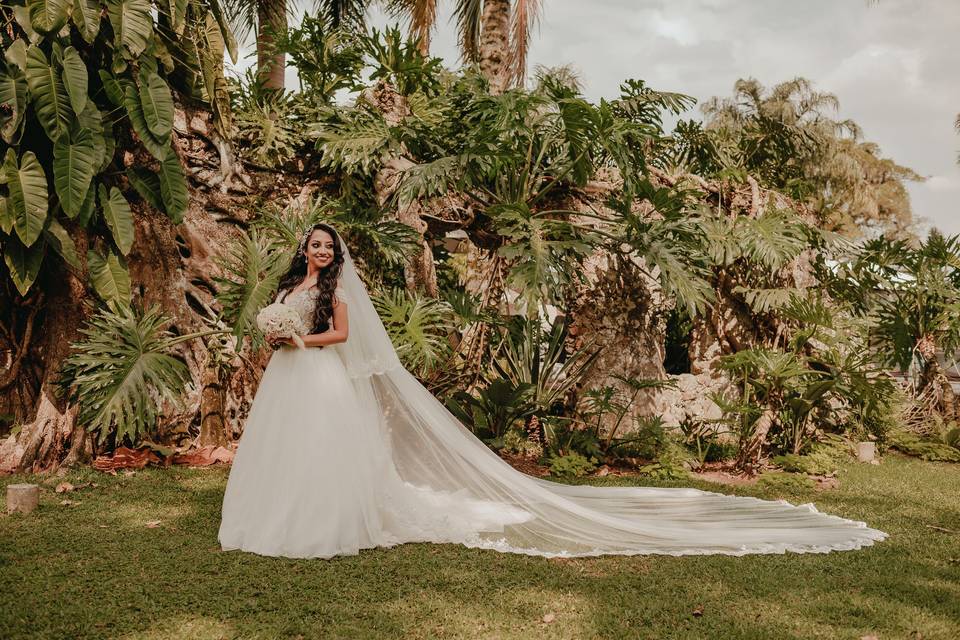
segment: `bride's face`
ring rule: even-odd
[[[319,270],[331,264],[334,258],[334,241],[330,234],[320,229],[316,229],[311,235],[305,248],[308,264]]]

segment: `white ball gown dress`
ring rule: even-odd
[[[284,346],[274,351],[262,377],[235,456],[224,496],[219,538],[223,550],[240,550],[270,556],[326,558],[409,542],[459,543],[465,546],[548,557],[650,554],[682,555],[817,552],[859,549],[887,536],[864,523],[818,512],[812,504],[801,505],[681,488],[571,486],[528,476],[512,468],[464,427],[418,380],[401,366],[348,254],[336,297],[347,306],[350,330],[347,342],[322,348]],[[283,302],[296,308],[310,327],[316,296],[314,289],[290,295]]]

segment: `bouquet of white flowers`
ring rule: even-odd
[[[258,314],[256,320],[257,326],[268,338],[275,337],[286,337],[291,338],[299,348],[306,348],[300,336],[308,332],[298,312],[293,307],[277,302],[264,307]]]

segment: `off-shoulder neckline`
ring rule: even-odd
[[[309,288],[294,292],[289,292],[286,294],[286,298],[299,295],[306,292],[310,293],[317,294],[319,290],[315,287],[311,287]],[[335,289],[335,293],[346,293],[344,287],[339,286]]]

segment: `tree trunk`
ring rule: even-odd
[[[74,274],[62,266],[42,272],[34,288],[43,294],[26,300],[10,298],[0,290],[0,339],[0,349],[6,350],[9,341],[12,354],[25,339],[33,340],[20,364],[14,383],[0,394],[0,413],[13,414],[21,427],[0,440],[0,472],[40,472],[87,461],[95,451],[90,437],[76,420],[78,408],[57,395],[56,379],[72,343],[84,338],[78,331],[93,306],[85,273]],[[238,231],[235,224],[242,222],[245,202],[225,197],[217,191],[190,191],[190,207],[179,226],[132,195],[131,209],[134,215],[135,241],[126,261],[135,304],[147,307],[156,304],[171,321],[167,328],[177,336],[206,328],[204,320],[217,315],[215,276],[221,273],[213,258]],[[238,429],[250,406],[263,363],[256,353],[237,354],[228,340],[215,368],[205,342],[198,339],[177,345],[174,355],[186,364],[191,382],[179,406],[161,405],[160,418],[151,437],[176,444],[191,441],[199,428],[202,444],[225,444]],[[82,262],[87,254],[89,239],[85,231],[69,228]],[[228,208],[236,214],[226,223],[219,223],[208,210]],[[129,153],[124,156],[127,164],[148,165],[152,160]],[[15,357],[0,363],[0,382],[13,368]],[[26,333],[28,315],[35,315],[32,339]]]
[[[422,292],[432,297],[438,297],[438,286],[433,254],[426,237],[428,225],[421,219],[422,203],[416,199],[410,202],[398,201],[396,215],[398,221],[414,229],[419,236],[420,248],[408,261],[404,268],[405,280],[408,290]],[[389,126],[397,126],[411,113],[406,99],[390,84],[381,80],[373,87],[366,90],[363,95],[363,99],[380,112]],[[408,156],[405,149],[401,148],[399,154],[385,161],[375,177],[374,188],[378,203],[383,207],[393,198],[400,184],[403,173],[415,164]]]
[[[751,435],[740,442],[736,465],[738,469],[753,474],[757,471],[767,440],[767,436],[775,421],[776,413],[770,408],[766,408],[758,419]]]
[[[279,34],[285,31],[287,27],[285,0],[259,0],[257,5],[258,33],[257,37],[258,77],[266,89],[283,89],[285,82],[285,54],[275,52],[275,34]]]
[[[68,450],[70,462],[81,461],[87,452],[84,432],[75,425],[77,407],[59,397],[56,382],[60,365],[70,351],[70,343],[82,337],[78,330],[89,313],[85,307],[86,288],[79,278],[61,263],[33,285],[41,295],[20,301],[21,306],[30,305],[29,314],[35,324],[35,331],[26,330],[18,338],[26,343],[26,361],[22,363],[21,373],[38,371],[40,376],[18,375],[5,397],[4,409],[13,413],[21,424],[20,432],[8,436],[0,445],[0,472],[29,471],[58,467]],[[88,247],[86,234],[71,227],[70,233],[82,261]],[[73,435],[82,439],[78,444],[73,441]]]
[[[483,7],[479,48],[480,65],[481,71],[490,84],[491,93],[498,95],[505,90],[509,75],[507,67],[507,62],[509,58],[510,44],[509,26],[511,11],[511,0],[484,0]]]
[[[573,348],[600,349],[600,354],[586,373],[580,385],[581,390],[611,385],[627,398],[633,396],[632,388],[612,376],[618,375],[627,378],[662,380],[667,377],[663,367],[667,303],[658,282],[647,277],[631,260],[619,260],[604,251],[598,251],[584,261],[583,270],[588,282],[571,293],[567,306],[572,318],[570,334]],[[656,409],[654,401],[656,390],[644,390],[637,394],[619,428],[626,432],[631,431],[635,418],[649,414]],[[612,414],[604,416],[600,431],[609,437],[618,419]]]

